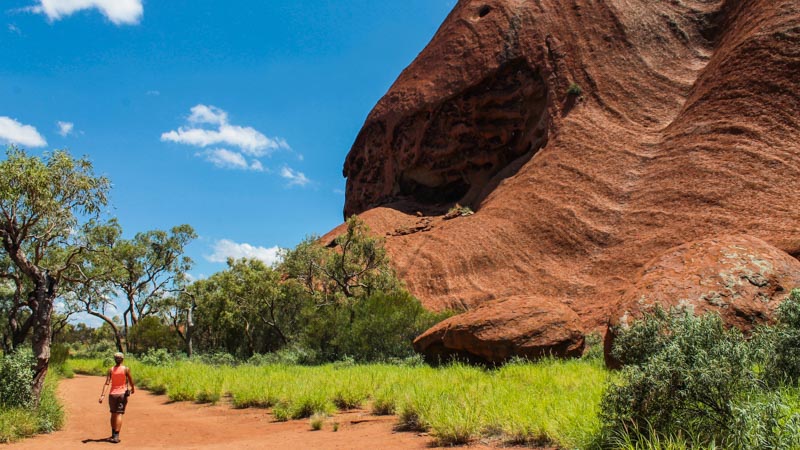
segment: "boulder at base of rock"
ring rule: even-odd
[[[577,314],[571,309],[558,300],[539,296],[514,296],[488,302],[478,308],[450,318],[436,325],[417,338],[414,343],[415,350],[424,355],[427,360],[433,362],[444,361],[454,358],[482,364],[500,364],[514,357],[536,359],[550,355],[557,357],[580,357],[584,347],[584,337]]]
[[[712,311],[719,313],[725,324],[748,332],[756,325],[771,322],[775,310],[780,303],[787,298],[793,288],[800,287],[800,262],[788,254],[759,239],[745,235],[732,235],[692,242],[669,250],[648,263],[642,270],[633,286],[623,294],[618,310],[611,318],[604,345],[607,365],[617,368],[618,364],[611,356],[610,351],[612,347],[616,328],[625,326],[656,305],[668,309],[673,307],[692,308],[697,316]]]

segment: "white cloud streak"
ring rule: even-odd
[[[280,261],[280,248],[276,246],[269,248],[255,246],[245,243],[237,243],[227,239],[223,239],[216,242],[213,247],[214,254],[204,256],[208,261],[216,263],[222,263],[226,262],[228,258],[239,259],[245,258],[252,259],[258,259],[271,266]]]
[[[143,7],[142,0],[37,0],[36,5],[27,8],[27,10],[36,13],[45,15],[51,21],[56,21],[82,10],[96,9],[113,23],[116,25],[133,25],[137,24],[141,21],[143,14]]]
[[[161,141],[172,142],[204,148],[217,145],[226,145],[239,148],[243,154],[254,157],[260,157],[268,154],[275,150],[282,149],[290,150],[290,145],[282,138],[269,138],[254,128],[229,124],[227,112],[217,107],[199,104],[192,108],[188,118],[189,126],[166,132],[161,135]],[[212,125],[216,128],[202,128],[203,125]]]
[[[222,148],[197,153],[196,155],[204,157],[206,161],[210,162],[219,168],[241,170],[250,170],[260,172],[265,170],[261,162],[257,160],[252,160],[252,162],[248,162],[244,155],[238,152],[232,151]]]
[[[74,124],[70,122],[57,121],[58,129],[59,127],[59,131],[58,133],[63,137],[65,137],[72,133],[74,128]]]
[[[281,169],[280,176],[288,180],[288,186],[299,186],[303,187],[307,185],[311,182],[302,172],[298,172],[286,166]]]
[[[0,116],[0,141],[5,141],[8,143],[16,144],[27,147],[43,147],[48,145],[45,139],[33,126],[23,124],[6,116]]]

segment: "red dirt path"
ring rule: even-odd
[[[121,434],[122,442],[117,445],[102,441],[110,435],[107,404],[98,404],[97,399],[104,380],[100,377],[78,376],[72,379],[62,381],[58,392],[67,407],[67,422],[63,430],[49,435],[42,435],[5,448],[35,449],[114,448],[159,449],[169,448],[220,449],[431,449],[432,438],[424,434],[392,431],[397,417],[389,416],[379,417],[370,415],[367,411],[355,411],[337,415],[319,431],[311,431],[308,420],[284,422],[274,422],[267,410],[257,409],[235,410],[223,405],[200,405],[189,403],[168,403],[167,398],[140,390],[131,398]],[[473,445],[468,449],[485,449],[496,448],[483,445]],[[332,431],[333,420],[341,424],[337,432]]]

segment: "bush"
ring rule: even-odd
[[[579,96],[582,94],[582,90],[581,86],[576,83],[571,83],[567,91],[568,94],[572,96]]]
[[[33,363],[32,351],[26,348],[4,356],[0,362],[0,406],[8,408],[25,408],[30,407],[33,402],[33,398],[31,389],[34,373],[32,369]]]
[[[217,352],[213,353],[204,354],[199,357],[202,362],[206,364],[217,366],[234,366],[238,364],[237,359],[232,355],[228,353],[224,352]]]
[[[780,305],[777,311],[778,324],[774,327],[760,330],[760,339],[755,339],[760,345],[762,359],[764,367],[765,377],[771,385],[787,384],[796,385],[800,379],[800,332],[800,289],[796,289],[791,292],[790,297]]]
[[[265,354],[255,354],[247,360],[247,364],[255,366],[261,366],[274,364],[293,365],[310,365],[318,363],[319,359],[316,353],[312,350],[307,349],[298,345],[286,347],[277,351]]]
[[[62,407],[58,401],[55,392],[57,377],[48,375],[42,394],[39,408],[35,411],[30,408],[0,406],[0,443],[13,442],[26,437],[30,437],[39,433],[48,433],[60,429],[64,421],[64,413]]]
[[[170,352],[162,348],[157,349],[151,348],[138,358],[141,363],[150,366],[168,366],[174,364],[175,358]]]
[[[626,363],[619,382],[609,387],[602,401],[602,418],[607,436],[626,436],[634,441],[653,442],[688,435],[702,438],[702,445],[715,444],[730,448],[754,448],[752,443],[766,443],[768,447],[755,445],[761,448],[784,448],[797,419],[781,401],[779,396],[763,394],[764,383],[759,376],[754,348],[737,329],[727,330],[717,313],[696,318],[690,311],[657,309],[625,329],[621,330],[613,350],[614,356]]]
[[[376,293],[362,299],[358,299],[340,310],[334,315],[324,315],[317,317],[330,319],[316,324],[329,332],[334,329],[337,334],[331,341],[334,350],[329,351],[331,359],[343,362],[366,362],[396,360],[404,360],[415,356],[412,344],[414,338],[447,316],[447,314],[435,314],[425,310],[420,301],[405,291],[398,291],[391,293]]]
[[[474,214],[474,212],[471,208],[467,206],[463,206],[457,203],[456,205],[449,209],[447,213],[444,217],[445,220],[453,219],[458,217],[462,217],[469,216]]]

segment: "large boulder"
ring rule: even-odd
[[[792,289],[800,286],[800,262],[783,251],[755,237],[743,235],[729,235],[689,243],[668,250],[648,263],[640,272],[634,284],[624,294],[615,313],[611,316],[609,328],[605,340],[606,362],[613,367],[618,366],[610,354],[616,331],[658,305],[664,309],[679,308],[692,309],[697,316],[711,311],[719,314],[727,326],[738,328],[746,332],[751,331],[754,326],[770,322],[778,305],[789,296]]]
[[[514,356],[534,360],[544,356],[565,357],[578,357],[583,353],[584,337],[577,314],[559,300],[537,296],[513,296],[489,302],[475,309],[448,319],[431,328],[414,341],[414,349],[432,362],[445,361],[452,358],[490,365],[504,363]]]

